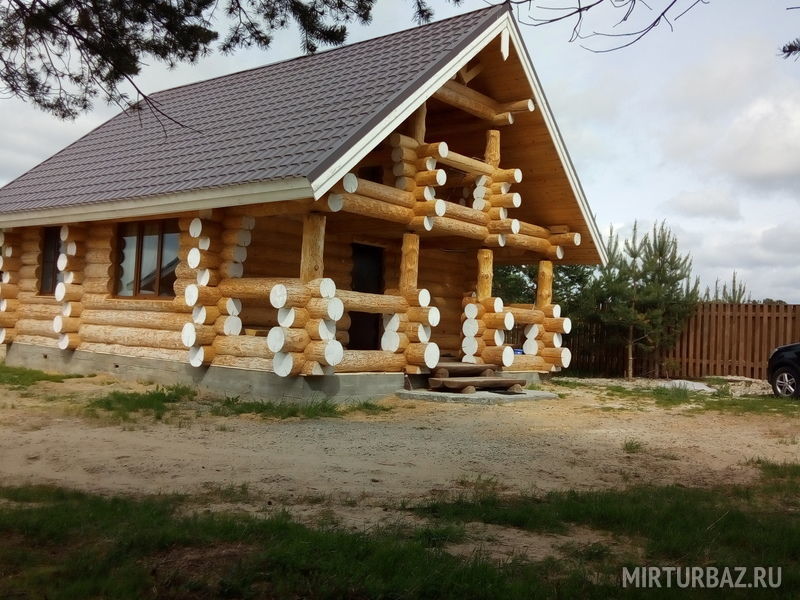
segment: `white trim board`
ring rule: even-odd
[[[307,178],[295,178],[282,180],[190,191],[140,198],[66,207],[58,207],[5,214],[0,221],[0,228],[42,225],[53,225],[74,222],[94,221],[138,217],[252,204],[309,198],[313,196],[313,190]]]

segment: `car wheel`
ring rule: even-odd
[[[800,379],[794,369],[786,367],[782,367],[775,372],[772,385],[774,394],[781,397],[800,397]]]

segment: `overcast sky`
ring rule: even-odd
[[[645,226],[664,218],[679,238],[681,249],[690,252],[703,285],[729,280],[735,269],[756,299],[773,297],[800,304],[800,63],[778,58],[779,45],[800,35],[800,11],[786,11],[796,0],[714,0],[696,6],[675,23],[673,32],[663,25],[630,48],[600,55],[568,41],[572,25],[567,23],[535,27],[520,27],[600,228],[628,232],[635,219]],[[14,100],[0,100],[0,186],[21,174],[115,114],[118,109],[101,105],[73,122],[63,122]],[[213,56],[194,66],[182,66],[170,72],[158,63],[145,69],[140,84],[147,93],[300,55],[300,40],[290,31],[283,31],[269,52],[247,51],[229,57]],[[373,22],[367,26],[352,25],[349,41],[357,41],[412,27],[410,2],[378,0]],[[464,0],[458,8],[440,0],[432,0],[437,19],[487,6],[485,0]],[[589,39],[583,42],[599,49],[605,40]],[[651,0],[654,10],[667,0]],[[598,21],[585,30],[604,26]]]

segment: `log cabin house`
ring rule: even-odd
[[[211,370],[224,388],[245,370],[282,378],[349,373],[424,374],[446,355],[463,362],[500,364],[512,371],[547,372],[569,365],[570,355],[561,338],[571,327],[550,294],[553,262],[595,264],[605,260],[597,228],[511,12],[501,5],[344,47],[156,93],[151,97],[159,108],[124,111],[0,190],[0,338],[10,363],[75,370],[77,356],[95,372],[108,356],[116,367],[176,365],[198,380]],[[539,293],[529,304],[507,306],[492,294],[493,265],[540,263]],[[525,324],[524,354],[515,354],[505,335],[515,324]]]

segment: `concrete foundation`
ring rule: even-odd
[[[405,376],[401,373],[360,373],[325,376],[281,377],[269,372],[214,366],[196,369],[185,363],[80,351],[67,351],[25,344],[13,343],[7,350],[5,364],[47,371],[88,375],[100,373],[111,374],[123,380],[155,383],[163,385],[184,384],[222,396],[237,396],[243,399],[256,400],[287,401],[301,403],[325,399],[341,404],[346,404],[378,399],[395,393],[404,388]]]

